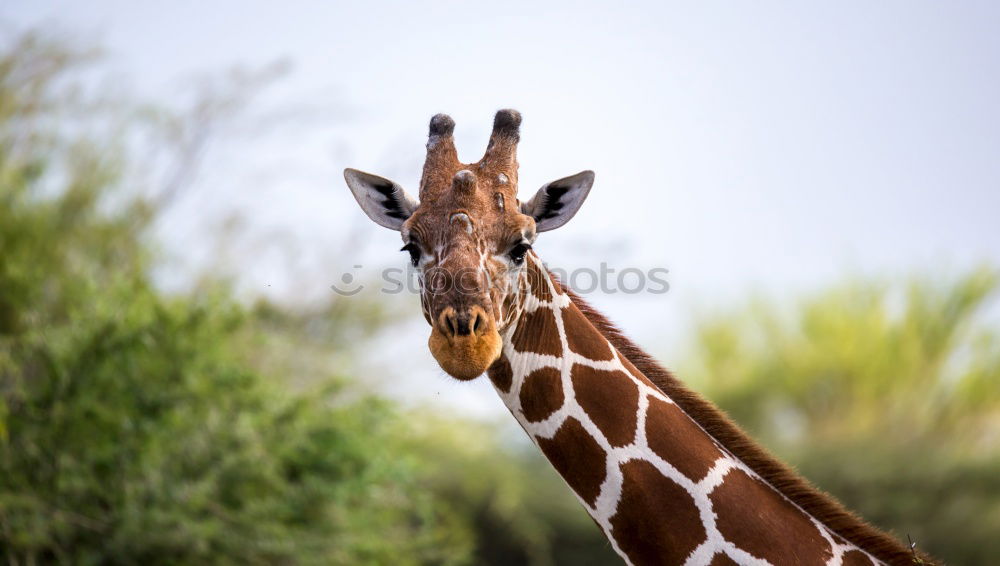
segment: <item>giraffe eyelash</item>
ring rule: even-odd
[[[417,267],[421,256],[421,252],[419,246],[412,242],[410,242],[403,246],[399,251],[405,251],[409,253],[410,257],[410,261],[413,266]]]
[[[513,246],[508,254],[510,258],[514,263],[515,265],[519,265],[523,264],[526,253],[533,248],[531,245],[525,242],[519,242]]]

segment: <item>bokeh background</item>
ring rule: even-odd
[[[0,558],[8,563],[618,564],[601,534],[522,433],[485,380],[460,384],[444,376],[427,352],[417,296],[380,293],[380,270],[406,265],[396,235],[364,219],[341,179],[344,166],[364,169],[417,187],[428,118],[439,111],[453,115],[462,160],[479,159],[496,109],[513,106],[524,114],[520,152],[522,193],[581,169],[595,169],[598,181],[580,215],[534,247],[557,268],[669,269],[667,294],[591,292],[587,298],[695,388],[717,402],[760,441],[872,522],[954,564],[993,564],[1000,555],[1000,77],[1000,9],[994,2],[854,2],[819,4],[512,2],[66,2],[7,0],[0,4]],[[348,280],[364,289],[346,298],[330,287]]]

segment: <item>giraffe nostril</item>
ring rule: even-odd
[[[480,308],[475,308],[458,312],[449,306],[439,315],[436,328],[444,335],[451,339],[468,336],[477,337],[482,335],[489,326],[489,322],[486,318],[486,314]]]
[[[474,334],[479,334],[484,327],[485,323],[483,314],[477,312],[474,316],[473,324],[473,328],[472,330]]]

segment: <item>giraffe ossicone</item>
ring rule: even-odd
[[[518,201],[517,147],[521,117],[515,110],[499,110],[484,157],[477,163],[461,164],[453,141],[454,121],[444,113],[432,117],[418,199],[388,179],[351,169],[345,171],[346,182],[365,213],[378,224],[399,231],[420,279],[422,312],[431,326],[429,349],[442,368],[453,377],[467,381],[486,373],[505,405],[563,478],[627,564],[739,565],[786,564],[841,566],[865,564],[928,564],[932,561],[858,518],[765,452],[709,402],[693,393],[548,272],[532,248],[538,233],[563,226],[579,211],[595,180],[589,170],[544,184],[527,202]]]

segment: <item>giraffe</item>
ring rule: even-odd
[[[398,231],[420,280],[422,311],[431,328],[429,350],[444,371],[458,380],[471,380],[486,374],[506,407],[564,480],[626,564],[747,565],[814,565],[929,564],[933,560],[864,522],[766,452],[711,403],[693,392],[548,271],[532,247],[538,233],[564,226],[578,211],[594,183],[594,172],[585,171],[545,184],[526,203],[517,200],[520,114],[512,110],[498,111],[486,153],[478,163],[459,163],[453,137],[454,121],[443,113],[432,117],[418,199],[391,180],[352,169],[345,170],[345,180],[364,212],[378,224]]]

